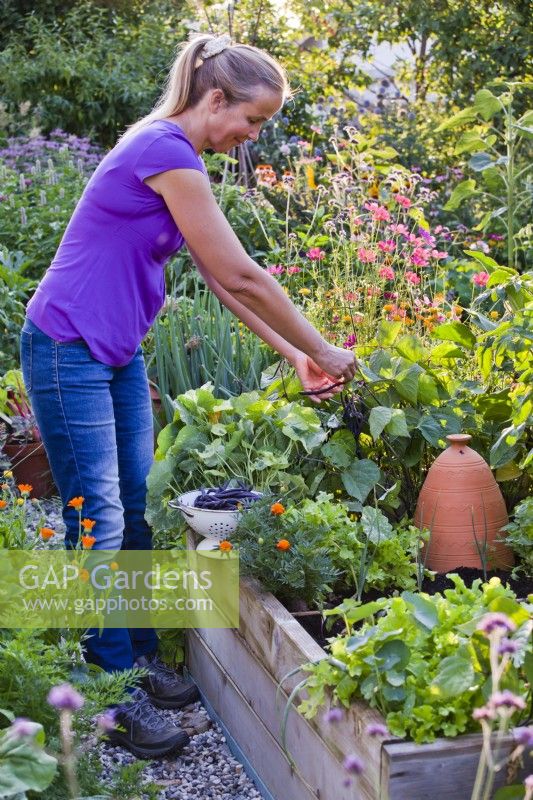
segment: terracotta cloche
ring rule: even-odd
[[[444,573],[460,567],[482,568],[483,564],[478,548],[486,548],[486,568],[511,568],[514,562],[512,551],[503,543],[495,540],[504,537],[500,530],[509,522],[504,500],[489,466],[477,452],[467,446],[472,437],[467,434],[452,434],[445,437],[451,445],[438,456],[430,468],[418,499],[414,520],[417,527],[430,529],[431,534],[427,556],[426,567],[439,573]]]

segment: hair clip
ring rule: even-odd
[[[232,45],[231,37],[227,34],[224,34],[213,39],[206,43],[200,53],[200,56],[204,61],[209,58],[220,53],[221,52]]]

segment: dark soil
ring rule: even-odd
[[[297,611],[292,610],[297,620],[322,647],[326,647],[328,638],[341,634],[344,628],[342,620],[337,620],[332,624],[329,618],[323,619],[321,612],[303,611],[299,603]],[[528,594],[533,593],[533,578],[525,576],[522,572],[517,579],[511,579],[511,573],[500,570],[495,570],[487,573],[487,580],[493,577],[499,577],[503,584],[507,584],[511,588],[518,598],[526,598]],[[422,591],[430,595],[453,588],[453,583],[446,573],[435,575],[434,579],[425,578],[422,587]],[[483,571],[472,568],[462,567],[452,571],[458,574],[469,588],[475,579],[483,579]],[[380,592],[373,590],[363,595],[362,602],[368,602],[393,593]],[[340,604],[344,598],[340,595],[332,598],[325,604],[327,608],[333,608]]]

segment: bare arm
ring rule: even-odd
[[[242,321],[245,325],[265,342],[294,365],[301,352],[278,334],[267,324],[245,306],[233,295],[223,288],[219,282],[212,276],[202,263],[199,257],[188,247],[194,261],[207,286],[230,311]]]
[[[335,376],[350,380],[355,374],[355,360],[352,353],[329,345],[292,303],[277,282],[254,262],[246,253],[216,202],[207,178],[196,170],[180,169],[167,171],[149,178],[145,181],[153,190],[162,195],[176,223],[192,252],[196,254],[204,267],[224,290],[262,321],[286,342],[314,359],[318,365]]]

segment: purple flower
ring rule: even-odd
[[[519,696],[508,690],[505,690],[501,692],[496,692],[490,697],[489,702],[493,708],[503,707],[521,710],[525,709],[526,705],[525,701]]]
[[[494,631],[500,629],[509,632],[516,630],[516,624],[506,614],[499,612],[493,612],[487,614],[483,617],[478,625],[478,629],[488,635]]]
[[[81,694],[76,691],[70,684],[65,683],[52,688],[48,695],[47,700],[49,704],[59,710],[77,711],[83,707],[85,701]]]
[[[498,653],[502,655],[507,653],[512,654],[516,653],[519,648],[518,642],[505,638],[503,638],[498,648]]]
[[[360,758],[353,754],[346,756],[343,762],[343,766],[346,771],[350,773],[358,775],[362,773],[364,769],[364,765]]]
[[[533,748],[533,725],[528,727],[519,727],[514,729],[513,734],[514,739],[517,744],[522,745],[527,748]]]
[[[484,707],[474,709],[472,716],[474,720],[490,719],[490,720],[494,719],[495,714],[493,710],[487,706],[482,706]]]
[[[100,733],[104,734],[108,733],[116,728],[116,724],[113,710],[109,710],[104,713],[98,716],[96,720],[97,727]]]
[[[328,723],[332,723],[337,722],[343,719],[344,714],[341,708],[333,708],[324,714],[323,718],[324,722]]]
[[[374,737],[380,736],[383,737],[390,735],[388,729],[385,724],[377,723],[372,723],[366,726],[366,732],[369,736]]]
[[[37,733],[40,728],[40,724],[23,717],[17,717],[8,730],[10,734],[18,738],[33,736]]]

